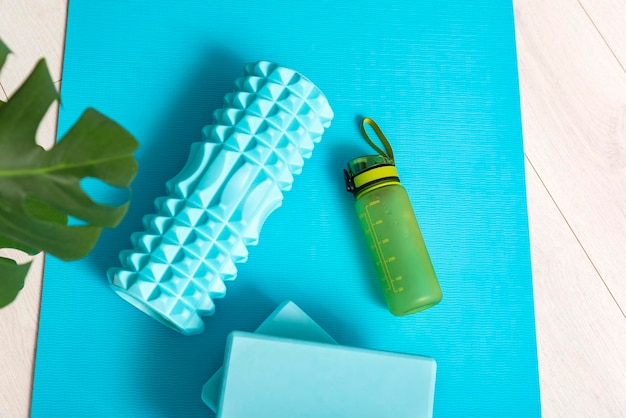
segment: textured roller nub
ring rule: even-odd
[[[237,273],[235,264],[247,261],[247,246],[257,244],[262,225],[270,213],[282,204],[283,192],[291,188],[294,174],[300,173],[305,158],[309,157],[333,118],[333,113],[325,97],[317,87],[297,72],[266,61],[246,65],[244,75],[235,81],[236,89],[224,97],[224,108],[214,111],[212,124],[202,130],[203,141],[192,144],[189,159],[181,172],[166,184],[168,196],[155,199],[156,214],[145,216],[143,220],[145,231],[131,235],[133,249],[120,252],[121,268],[112,268],[107,272],[111,286],[119,295],[151,316],[184,334],[202,333],[204,325],[201,317],[215,312],[214,299],[224,297],[226,290],[224,282],[235,278]]]

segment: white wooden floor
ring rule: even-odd
[[[525,148],[543,414],[547,417],[626,417],[626,160],[626,1],[620,0],[515,0],[515,11]],[[67,0],[0,0],[0,36],[13,52],[0,75],[0,100],[11,94],[30,71],[39,57],[46,57],[54,79],[60,84]],[[42,258],[38,257],[24,290],[14,303],[0,311],[0,417],[27,417],[29,412],[41,285]],[[51,145],[55,136],[56,109],[52,109],[39,131],[39,141]]]

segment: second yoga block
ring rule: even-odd
[[[132,234],[131,239],[134,249],[120,252],[121,268],[111,268],[107,273],[111,287],[123,298],[157,320],[186,335],[201,333],[204,325],[201,317],[215,312],[214,299],[224,297],[226,292],[225,281],[236,279],[236,264],[246,261],[248,256],[247,246],[257,244],[262,225],[270,213],[281,205],[283,193],[291,188],[294,174],[301,172],[305,158],[309,157],[333,118],[333,113],[323,93],[309,80],[297,72],[268,61],[261,61],[246,65],[244,76],[237,79],[235,91],[224,96],[224,108],[214,111],[212,124],[202,130],[203,141],[192,144],[189,159],[181,172],[166,184],[168,196],[155,199],[156,214],[145,216],[143,220],[145,231]]]

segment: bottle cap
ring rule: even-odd
[[[371,118],[364,118],[361,124],[361,131],[366,140],[378,153],[377,155],[368,155],[355,158],[348,162],[347,169],[344,169],[344,178],[346,185],[346,189],[357,197],[360,192],[373,187],[379,187],[390,184],[399,184],[399,179],[393,156],[393,151],[388,141],[376,123]],[[365,124],[370,125],[374,130],[384,146],[386,151],[384,151],[372,142],[365,129]]]

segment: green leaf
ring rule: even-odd
[[[5,306],[12,302],[24,285],[24,281],[30,266],[30,262],[21,265],[10,259],[0,257],[0,308]]]
[[[10,239],[0,235],[0,248],[10,248],[17,249],[31,255],[39,254],[40,250],[29,247],[21,243],[16,242]]]
[[[3,43],[1,39],[0,40],[0,69],[2,68],[7,57],[10,52],[9,48]]]
[[[82,179],[89,177],[98,179],[114,187],[128,188],[136,174],[138,166],[133,154],[139,145],[131,134],[112,120],[93,109],[87,109],[77,122],[57,144],[49,150],[42,149],[35,141],[37,129],[48,109],[58,96],[44,60],[40,60],[24,83],[7,102],[0,102],[0,248],[14,248],[33,255],[43,250],[64,260],[80,259],[91,251],[99,238],[103,228],[117,226],[127,212],[129,202],[116,206],[104,205],[93,201],[80,185]],[[0,307],[12,302],[23,286],[30,264],[18,264],[13,260],[0,256]],[[10,51],[0,39],[0,70],[4,64]],[[70,217],[83,221],[82,225],[68,225]]]
[[[35,137],[38,126],[52,102],[59,98],[49,74],[45,61],[41,60],[26,81],[4,105],[0,106],[0,245],[19,249],[31,254],[43,251],[65,260],[73,260],[83,257],[94,247],[103,229],[117,226],[127,212],[129,202],[116,206],[95,203],[80,186],[80,181],[87,177],[96,178],[114,187],[128,188],[136,174],[138,166],[133,154],[139,145],[131,134],[119,125],[94,109],[87,109],[77,122],[57,144],[48,151],[36,144]],[[68,225],[69,217],[84,221],[79,225]],[[0,63],[3,62],[3,43],[0,47]]]

